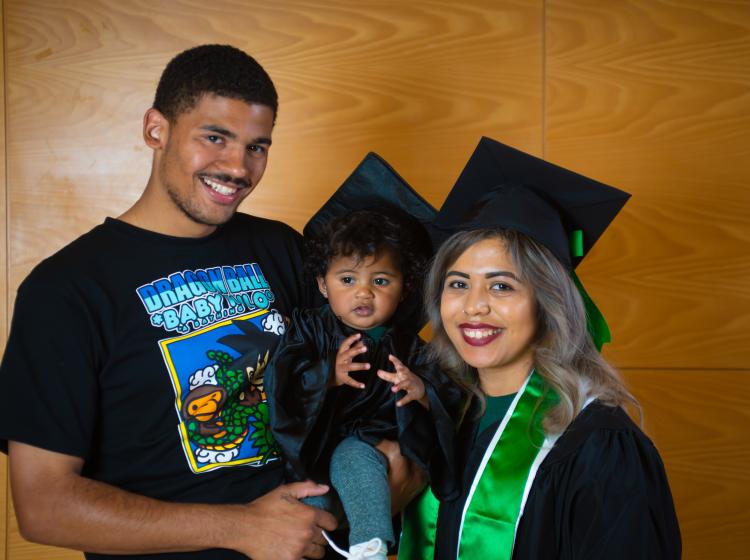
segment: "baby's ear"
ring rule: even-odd
[[[320,292],[326,299],[328,298],[327,293],[327,289],[324,277],[320,276],[317,276],[316,278],[318,286]]]

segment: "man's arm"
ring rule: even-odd
[[[388,460],[388,475],[391,494],[391,510],[392,515],[403,511],[410,501],[420,493],[427,483],[427,476],[422,470],[401,454],[398,442],[390,440],[381,440],[375,447],[385,455]]]
[[[327,487],[309,482],[298,483],[281,486],[248,504],[232,505],[182,504],[161,501],[134,494],[81,476],[82,459],[17,442],[9,442],[9,465],[12,493],[21,534],[30,541],[99,553],[126,554],[193,551],[210,548],[229,548],[251,556],[254,560],[277,559],[322,558],[324,550],[321,529],[332,530],[337,524],[329,513],[299,503],[300,498],[326,493]]]

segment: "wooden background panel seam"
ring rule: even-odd
[[[7,143],[6,132],[7,112],[6,99],[7,75],[5,71],[7,50],[6,46],[5,13],[6,4],[4,0],[0,0],[0,31],[1,35],[0,44],[0,265],[2,269],[0,273],[0,357],[5,347],[9,313],[8,308],[9,297],[8,292],[8,278],[9,274],[8,257],[8,208],[7,167]],[[9,538],[8,530],[9,526],[8,520],[10,512],[10,500],[7,464],[7,458],[4,454],[0,454],[0,560],[6,560],[8,554]]]

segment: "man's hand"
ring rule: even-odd
[[[335,518],[329,513],[304,504],[298,501],[304,497],[321,495],[328,491],[328,487],[307,481],[281,486],[243,507],[249,515],[247,530],[237,533],[237,542],[227,546],[250,556],[254,560],[297,560],[301,558],[323,558],[325,551],[326,542],[321,530],[332,531],[337,525]]]
[[[395,373],[386,372],[385,370],[378,370],[377,375],[382,379],[393,384],[391,389],[393,392],[404,391],[408,394],[396,402],[396,406],[403,406],[409,402],[416,401],[429,410],[429,401],[426,395],[424,382],[405,365],[393,355],[389,355],[389,359],[396,369]]]
[[[391,515],[401,512],[412,499],[418,495],[427,483],[427,475],[409,460],[401,455],[398,442],[390,440],[381,440],[375,447],[387,457],[389,466],[389,483],[391,494]]]
[[[298,502],[300,498],[324,494],[329,487],[308,482],[296,483],[279,487],[248,504],[220,505],[165,502],[138,495],[82,476],[83,459],[11,441],[9,445],[9,473],[19,527],[23,536],[34,542],[105,554],[141,554],[194,551],[213,548],[230,548],[251,556],[254,560],[277,559],[321,558],[325,549],[321,531],[335,529],[336,521],[330,514]]]
[[[350,377],[349,372],[367,370],[371,367],[369,363],[355,362],[353,358],[367,351],[365,344],[360,340],[362,335],[358,333],[348,337],[341,343],[336,357],[335,366],[335,376],[333,382],[333,386],[348,385],[352,387],[361,389],[366,386],[362,383],[357,381]]]

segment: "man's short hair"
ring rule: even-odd
[[[153,107],[159,111],[171,122],[180,114],[191,110],[197,105],[203,95],[210,94],[241,100],[249,104],[258,104],[267,106],[273,110],[275,122],[278,106],[278,99],[276,90],[270,77],[258,62],[246,53],[232,46],[211,44],[191,48],[177,55],[168,63],[161,76],[156,92]]]

